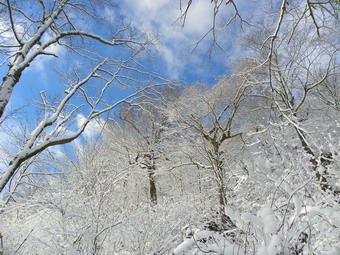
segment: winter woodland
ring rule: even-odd
[[[196,3],[208,1],[212,15],[208,31],[192,42],[192,56],[205,43],[211,45],[207,53],[229,55],[223,76],[217,77],[214,84],[199,83],[189,84],[151,70],[150,64],[158,49],[158,38],[124,16],[115,15],[114,23],[103,16],[103,10],[121,10],[120,1],[92,0],[0,0],[0,46],[2,78],[0,90],[0,254],[44,254],[191,255],[216,254],[220,255],[247,254],[267,255],[340,254],[340,149],[339,0],[272,0],[250,1],[247,7],[242,1],[210,0],[176,1],[178,16],[172,19],[185,28]],[[58,78],[53,80],[53,87],[39,91],[28,110],[15,108],[12,94],[24,88],[22,82],[33,64],[46,59],[54,62],[54,72]],[[233,46],[224,48],[226,40]]]

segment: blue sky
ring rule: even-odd
[[[138,1],[132,0],[120,1],[120,9],[106,9],[101,13],[106,21],[114,25],[117,19],[122,14],[126,20],[130,20],[132,25],[158,39],[154,58],[146,62],[148,71],[159,73],[163,77],[170,80],[181,80],[188,84],[195,83],[204,83],[213,84],[228,71],[227,66],[234,53],[233,47],[229,47],[237,39],[237,34],[228,34],[222,33],[219,42],[229,50],[225,53],[218,49],[209,56],[209,48],[211,41],[211,35],[200,43],[194,52],[191,52],[195,44],[212,27],[213,7],[209,1],[203,0],[193,2],[184,27],[182,27],[181,21],[175,22],[180,15],[179,0],[142,0]],[[38,57],[24,73],[10,100],[9,109],[14,109],[25,106],[23,110],[27,119],[34,120],[36,110],[33,105],[33,100],[38,100],[40,91],[45,91],[49,95],[62,95],[64,90],[61,80],[53,70],[65,70],[70,65],[70,61],[77,62],[69,57],[61,47],[56,46],[49,50],[57,54],[61,58],[57,59],[50,57]],[[97,26],[80,23],[76,25],[86,30],[99,31]],[[224,17],[231,17],[233,8],[222,6],[221,12]],[[240,10],[249,11],[247,4],[237,0]],[[115,90],[113,97],[120,98],[125,92]],[[8,67],[4,65],[0,69],[1,78],[6,72]]]

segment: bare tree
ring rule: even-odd
[[[86,77],[81,78],[80,74],[76,73],[76,79],[71,81],[64,97],[53,104],[48,101],[44,93],[41,93],[41,100],[40,104],[44,114],[43,119],[31,133],[25,144],[8,164],[7,168],[2,174],[0,180],[0,190],[2,191],[8,182],[15,174],[22,163],[36,155],[51,146],[68,143],[79,137],[91,120],[97,118],[101,115],[111,110],[122,103],[127,102],[131,99],[158,85],[164,85],[164,83],[154,84],[145,87],[120,100],[113,103],[105,100],[105,94],[115,85],[124,83],[132,79],[122,74],[123,70],[131,72],[131,68],[135,72],[140,72],[136,69],[126,65],[133,59],[129,58],[128,60],[118,63],[114,60],[106,59],[102,60]],[[98,90],[97,95],[87,93],[84,87],[89,83],[90,85],[94,80],[98,85],[98,81],[102,81],[102,86]],[[72,102],[73,97],[78,94],[83,97],[83,102]],[[87,113],[79,116],[81,107],[86,109]]]
[[[85,62],[81,65],[74,65],[73,72],[67,71],[59,74],[66,83],[65,87],[60,86],[61,90],[58,96],[52,99],[44,90],[40,94],[40,101],[35,103],[42,113],[41,120],[31,132],[29,136],[13,158],[9,160],[6,168],[1,172],[0,183],[0,192],[4,189],[6,185],[24,162],[40,153],[49,147],[68,143],[80,136],[90,121],[99,117],[124,102],[129,102],[132,98],[139,96],[155,86],[163,85],[167,82],[155,74],[145,72],[144,67],[136,61],[137,57],[143,53],[152,42],[144,35],[137,32],[120,20],[116,21],[112,24],[105,19],[108,18],[100,15],[103,8],[114,8],[111,3],[104,1],[97,1],[95,5],[90,1],[75,2],[70,0],[61,0],[52,2],[46,1],[36,1],[32,6],[23,1],[1,1],[2,10],[6,13],[3,27],[11,36],[9,42],[1,42],[0,47],[7,49],[7,57],[3,63],[10,62],[8,71],[3,80],[0,90],[0,116],[2,116],[14,88],[18,83],[23,72],[39,56],[50,56],[57,57],[56,53],[48,50],[53,46],[64,48]],[[115,31],[106,38],[80,29],[79,19],[93,25],[102,25]],[[114,93],[114,89],[130,88],[131,95],[113,102],[107,97],[107,93]],[[118,60],[108,56],[107,52],[99,52],[100,45],[116,46],[122,53]],[[86,74],[84,66],[90,69]],[[32,8],[23,8],[27,5]],[[92,50],[97,46],[98,50]]]
[[[170,123],[167,116],[164,111],[181,92],[178,87],[168,87],[166,88],[156,89],[136,98],[128,104],[124,105],[116,116],[121,123],[122,128],[128,130],[133,136],[134,143],[130,143],[127,141],[121,141],[126,150],[129,155],[129,163],[147,171],[147,175],[149,184],[149,194],[151,204],[157,204],[157,193],[156,176],[162,157],[164,160],[165,154],[165,144],[169,138],[169,133]],[[113,137],[112,140],[118,140]]]
[[[308,1],[298,0],[294,1],[280,0],[249,1],[245,9],[242,4],[234,0],[210,0],[211,6],[213,14],[210,29],[203,35],[199,41],[195,43],[195,48],[205,39],[212,34],[212,45],[216,45],[220,50],[225,51],[221,44],[227,40],[228,33],[221,38],[217,36],[220,32],[229,28],[235,28],[241,31],[245,31],[244,27],[252,29],[256,24],[256,20],[260,17],[254,17],[252,13],[247,15],[247,9],[255,10],[268,11],[268,13],[275,14],[274,19],[275,28],[271,34],[267,37],[265,41],[269,41],[272,46],[278,35],[278,34],[287,23],[286,17],[293,15],[292,25],[289,32],[292,37],[296,33],[296,29],[303,20],[308,20],[309,23],[313,25],[316,34],[320,36],[324,30],[331,29],[336,32],[333,25],[337,23],[338,17],[339,5],[338,1],[329,1],[325,0],[315,1],[306,0]],[[181,13],[178,19],[182,21],[182,26],[185,26],[186,21],[192,7],[199,0],[179,0],[179,8]],[[270,52],[267,61],[271,54]]]
[[[278,34],[277,43],[271,45],[268,65],[269,83],[272,93],[273,101],[284,119],[293,126],[297,136],[304,150],[310,157],[310,162],[316,177],[323,191],[332,191],[333,189],[328,183],[326,177],[322,175],[318,169],[320,164],[317,159],[320,155],[318,155],[317,148],[313,148],[312,143],[312,138],[308,133],[308,128],[305,127],[304,120],[309,118],[308,113],[308,106],[313,102],[310,98],[315,90],[322,86],[326,81],[335,77],[338,67],[334,60],[338,54],[339,49],[337,45],[332,43],[332,34],[319,32],[317,24],[313,23],[317,30],[317,36],[323,36],[319,40],[312,34],[311,29],[302,28],[301,26],[296,26],[294,32],[297,32],[287,40],[282,33]],[[336,106],[335,101],[332,102]],[[327,43],[328,39],[330,43]],[[334,89],[332,91],[334,95]]]
[[[240,44],[245,53],[241,61],[244,68],[240,72],[247,77],[249,83],[256,84],[259,90],[253,92],[253,98],[263,98],[273,111],[273,122],[284,123],[292,128],[304,151],[309,156],[311,166],[316,178],[320,182],[320,186],[323,191],[332,191],[332,187],[328,183],[326,178],[319,170],[321,153],[317,145],[313,145],[314,138],[308,124],[308,120],[312,114],[308,115],[308,109],[315,103],[314,97],[318,98],[327,105],[337,111],[337,87],[333,81],[337,79],[339,65],[335,62],[339,52],[339,45],[335,42],[339,32],[335,29],[335,12],[338,4],[334,2],[326,2],[312,3],[308,0],[305,5],[301,5],[300,1],[282,1],[278,13],[273,20],[278,19],[274,26],[263,20],[259,21],[254,29],[245,34]],[[324,11],[328,12],[327,16]]]
[[[1,19],[1,34],[7,34],[0,43],[0,47],[5,53],[6,58],[1,65],[9,62],[9,68],[5,76],[3,77],[0,89],[0,119],[3,115],[10,98],[13,90],[20,80],[23,73],[32,63],[39,56],[47,57],[45,56],[59,57],[51,48],[56,47],[63,47],[83,56],[92,54],[96,55],[96,52],[91,52],[91,47],[83,47],[91,42],[104,45],[113,46],[122,46],[131,47],[136,44],[143,48],[148,42],[145,40],[136,40],[132,38],[128,31],[128,26],[112,27],[111,30],[116,31],[109,35],[105,38],[90,31],[85,31],[79,28],[82,22],[86,22],[89,26],[97,23],[102,26],[106,24],[103,23],[104,15],[99,16],[105,8],[115,8],[110,2],[98,0],[95,5],[92,1],[83,1],[79,2],[70,0],[46,1],[35,1],[29,3],[25,1],[13,1],[8,0],[0,2],[5,19]]]
[[[192,155],[190,156],[193,164],[203,168],[210,169],[216,184],[216,190],[218,197],[218,203],[220,219],[222,224],[229,224],[232,228],[234,225],[230,218],[225,213],[225,208],[228,204],[227,197],[228,186],[227,182],[231,175],[228,175],[231,160],[227,158],[237,151],[232,152],[227,149],[233,148],[232,144],[241,141],[238,145],[242,147],[242,134],[240,127],[241,120],[239,116],[242,104],[246,97],[245,91],[247,86],[242,79],[233,78],[227,81],[222,81],[210,89],[206,87],[201,88],[193,87],[184,92],[180,99],[169,113],[175,123],[185,130],[191,130],[187,137],[190,140],[195,141],[197,136],[202,143],[200,147],[202,156],[206,160],[198,159]]]

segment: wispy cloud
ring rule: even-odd
[[[83,133],[82,134],[85,139],[89,141],[90,140],[96,138],[102,132],[104,127],[106,123],[104,119],[98,118],[100,119],[95,119],[91,121],[90,122],[86,127]],[[86,117],[82,114],[78,114],[77,117],[77,124],[78,128],[82,126],[84,123],[86,119]]]
[[[56,57],[52,56],[48,56],[44,55],[42,56],[38,56],[32,63],[28,70],[34,71],[38,72],[43,75],[43,72],[47,66],[49,62],[50,61],[54,58]],[[45,50],[50,54],[52,54],[56,56],[60,57],[65,53],[65,49],[61,46],[58,44],[52,44]],[[51,36],[46,34],[45,34],[42,39],[42,42],[45,42],[51,39]]]
[[[16,45],[18,44],[14,36],[14,34],[11,27],[9,23],[6,23],[6,21],[4,19],[0,18],[0,32],[1,30],[0,39],[0,43],[4,45]],[[24,30],[22,26],[18,24],[16,24],[15,27],[16,32],[21,36],[24,34]]]
[[[135,17],[135,26],[150,33],[159,35],[159,43],[157,47],[160,55],[165,63],[168,75],[172,78],[178,78],[181,74],[183,67],[188,63],[184,60],[185,55],[192,49],[193,44],[201,38],[209,29],[212,23],[213,9],[209,1],[195,1],[193,2],[184,27],[181,26],[182,22],[178,19],[181,15],[178,1],[168,0],[161,0],[157,1],[149,0],[136,1],[132,0],[126,0],[121,8],[127,17]],[[197,61],[198,59],[191,58],[190,61]]]
[[[178,0],[142,0],[138,1],[128,0],[121,4],[121,8],[126,17],[134,19],[134,25],[143,30],[159,36],[159,40],[158,51],[166,67],[167,75],[171,78],[178,78],[186,74],[182,72],[187,72],[189,67],[197,66],[197,70],[206,68],[206,62],[212,59],[207,59],[212,41],[212,36],[211,32],[204,40],[200,41],[214,25],[214,1],[201,0],[193,1],[187,14],[184,26],[182,26],[184,20],[178,18],[182,15]],[[227,31],[224,29],[229,20],[234,17],[235,11],[233,5],[222,3],[219,8],[215,21],[218,43],[223,47],[228,49],[227,55],[222,51],[213,52],[214,62],[218,62],[219,67],[223,73],[225,62],[225,58],[228,57],[231,48],[239,36],[241,30],[240,25],[240,20],[237,16],[230,24]],[[257,1],[247,1],[235,0],[239,14],[246,20],[250,20],[260,5]],[[182,1],[182,13],[186,8],[187,1]],[[193,55],[191,52],[198,41],[200,42]],[[245,29],[247,25],[244,23],[242,29]],[[188,70],[193,74],[196,73],[191,70]]]

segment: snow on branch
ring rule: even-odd
[[[127,82],[123,80],[118,81],[120,72],[124,72],[125,68],[132,59],[128,59],[117,65],[117,61],[109,59],[104,59],[99,63],[82,79],[70,84],[64,97],[60,99],[57,105],[51,105],[43,95],[40,104],[45,113],[43,119],[31,133],[25,144],[13,158],[10,162],[0,178],[0,191],[3,191],[6,185],[13,176],[22,163],[52,146],[70,143],[81,135],[90,121],[108,112],[123,103],[126,103],[143,93],[158,86],[163,86],[170,83],[157,75],[140,71],[135,67],[132,69],[138,74],[142,74],[146,77],[145,82],[148,85],[144,86],[140,80],[140,89],[137,89],[129,95],[122,99],[112,102],[108,101],[105,97],[110,89],[117,84],[129,86]],[[101,80],[102,84],[97,96],[89,95],[84,87],[93,82],[93,80]],[[76,114],[83,110],[84,117],[81,123],[76,126],[73,124],[76,120]],[[78,105],[70,102],[79,95],[83,98],[82,102],[78,102]]]

